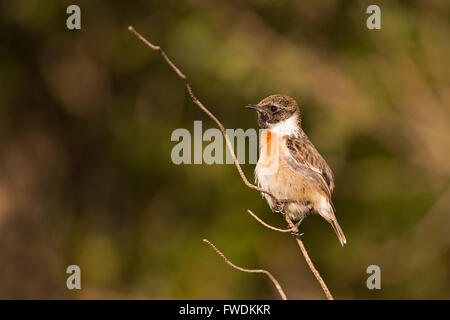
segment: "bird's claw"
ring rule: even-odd
[[[300,239],[301,237],[304,233],[301,233],[297,230],[293,230],[289,233],[292,233],[290,234],[296,238]]]
[[[285,202],[283,201],[279,201],[279,200],[275,202],[274,211],[274,212],[284,214]]]
[[[304,234],[299,232],[299,227],[302,222],[304,218],[303,216],[299,221],[295,223],[295,224],[292,228],[291,234],[296,238],[300,239],[300,237]]]

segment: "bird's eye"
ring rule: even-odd
[[[277,111],[277,107],[273,105],[271,107],[271,111],[273,112]]]

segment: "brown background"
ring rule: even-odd
[[[194,120],[203,120],[204,130],[215,125],[191,102],[181,82],[162,60],[126,30],[130,23],[155,43],[160,44],[189,77],[197,96],[230,128],[256,128],[255,115],[242,107],[275,93],[289,94],[298,100],[304,115],[303,127],[336,174],[335,206],[349,244],[342,249],[329,225],[317,216],[308,217],[302,228],[306,248],[337,299],[450,298],[450,188],[450,67],[450,7],[448,1],[389,1],[377,2],[333,0],[320,1],[262,0],[236,1],[46,1],[0,1],[0,298],[121,298],[214,299],[279,298],[264,276],[244,274],[230,268],[200,240],[208,237],[235,263],[248,268],[267,268],[277,277],[290,299],[325,298],[291,238],[264,228],[245,213],[248,208],[273,225],[283,226],[282,220],[270,211],[257,192],[246,189],[232,165],[173,165],[170,159],[172,130],[183,127],[192,130]],[[77,3],[82,9],[82,30],[69,32],[65,25],[67,5]],[[72,292],[65,288],[67,265],[78,264],[82,271],[82,291]],[[366,267],[374,263],[382,267],[382,290],[369,291],[366,287]],[[371,31],[366,28],[367,5],[380,4],[383,29]],[[243,166],[251,181],[254,165]]]

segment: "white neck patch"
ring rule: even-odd
[[[299,130],[299,126],[297,114],[293,114],[291,117],[274,125],[269,130],[273,132],[283,136],[286,135],[297,135]]]

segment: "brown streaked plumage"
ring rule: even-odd
[[[297,201],[283,204],[277,203],[269,196],[263,194],[272,210],[285,212],[293,220],[301,220],[309,213],[316,212],[331,224],[343,246],[346,242],[346,238],[336,219],[334,207],[331,200],[331,196],[334,189],[334,178],[331,169],[302,130],[300,110],[295,100],[287,96],[279,95],[272,95],[262,100],[256,105],[246,106],[257,111],[258,115],[258,123],[262,131],[260,147],[260,156],[255,171],[256,180],[259,186],[270,192],[279,199],[288,199]]]

